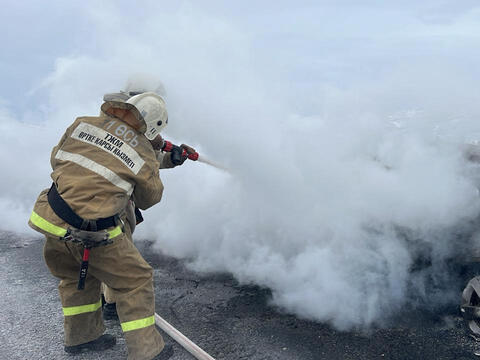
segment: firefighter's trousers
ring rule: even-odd
[[[112,244],[91,249],[88,272],[84,290],[77,290],[79,271],[83,253],[83,245],[76,243],[66,242],[55,237],[48,236],[44,248],[44,255],[46,263],[52,274],[60,279],[59,289],[64,315],[65,345],[71,346],[89,342],[101,336],[105,329],[103,322],[101,306],[101,282],[105,283],[114,293],[117,304],[117,310],[128,349],[128,360],[149,360],[156,356],[164,348],[164,341],[155,327],[154,315],[155,311],[153,284],[153,270],[143,258],[127,235],[123,234],[114,238]]]
[[[116,294],[115,290],[111,289],[104,283],[102,283],[101,286],[101,292],[104,296],[106,302],[110,304],[116,303]],[[127,239],[133,242],[132,235],[132,233],[130,223],[126,218],[123,218],[124,230],[124,234],[126,235]]]

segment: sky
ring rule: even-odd
[[[339,329],[378,326],[404,306],[436,306],[459,302],[457,276],[446,271],[448,260],[474,248],[478,238],[475,221],[479,214],[478,165],[464,159],[465,145],[480,141],[479,109],[480,7],[476,1],[271,1],[234,3],[223,1],[147,1],[136,3],[123,1],[17,2],[3,1],[0,28],[4,36],[0,60],[0,118],[2,161],[7,176],[1,178],[0,213],[5,219],[3,230],[35,234],[25,225],[38,192],[49,186],[49,154],[67,126],[78,116],[98,114],[103,94],[123,89],[128,79],[160,79],[165,87],[170,120],[164,136],[171,141],[193,145],[203,156],[229,169],[224,171],[191,161],[179,168],[159,172],[166,188],[162,202],[144,213],[146,220],[137,230],[136,237],[156,240],[156,250],[183,259],[196,271],[230,273],[241,282],[271,288],[273,305],[297,316],[331,324]],[[417,262],[425,257],[432,260],[426,267],[415,271]]]

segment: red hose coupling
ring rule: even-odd
[[[162,148],[162,151],[167,152],[171,152],[173,148],[173,144],[170,141],[164,140],[164,144]]]

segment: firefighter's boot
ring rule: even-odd
[[[85,343],[77,345],[71,346],[65,346],[64,348],[65,352],[72,354],[76,354],[85,352],[94,351],[102,351],[108,349],[112,347],[116,344],[116,338],[109,334],[104,334],[96,339],[92,341]]]

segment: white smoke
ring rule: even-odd
[[[228,271],[241,281],[271,288],[274,303],[298,315],[331,323],[341,329],[377,323],[417,297],[432,297],[429,281],[437,281],[446,301],[457,301],[455,291],[448,291],[449,275],[441,275],[446,260],[461,253],[466,246],[458,242],[458,230],[471,231],[469,223],[479,214],[480,206],[475,178],[476,166],[466,164],[460,145],[465,141],[479,139],[478,72],[474,60],[479,54],[471,38],[478,13],[471,4],[461,4],[449,18],[446,4],[437,7],[433,2],[378,6],[373,1],[360,8],[355,2],[324,2],[318,6],[315,2],[294,7],[283,2],[245,7],[212,2],[202,7],[187,2],[163,7],[152,2],[141,8],[122,8],[110,1],[100,7],[94,3],[75,15],[90,25],[100,48],[58,57],[53,71],[31,91],[31,99],[42,93],[47,97],[27,112],[1,114],[1,132],[10,136],[1,146],[8,175],[1,180],[0,214],[9,220],[4,228],[22,232],[37,193],[49,184],[49,153],[65,128],[79,115],[97,115],[103,93],[124,89],[126,81],[152,84],[131,74],[146,73],[165,83],[170,122],[165,138],[192,145],[202,154],[230,169],[228,173],[192,161],[179,168],[160,172],[166,187],[163,202],[145,213],[146,221],[138,229],[138,236],[157,240],[158,248],[168,254],[188,259],[195,269],[203,271]],[[413,272],[416,260],[426,254],[434,260],[425,270]]]

